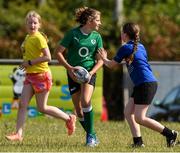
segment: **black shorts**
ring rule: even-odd
[[[75,93],[80,90],[81,84],[80,84],[76,82],[72,79],[71,78],[68,74],[67,77],[68,75],[68,80],[69,90],[71,95]],[[93,74],[90,81],[87,83],[95,87],[96,78],[96,74]]]
[[[157,82],[146,82],[134,87],[133,92],[131,96],[133,99],[134,97],[134,104],[144,105],[148,105],[151,104],[152,101],[154,97],[157,90],[157,86],[158,86]]]

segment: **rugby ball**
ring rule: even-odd
[[[78,69],[74,71],[74,73],[76,77],[78,83],[87,83],[89,81],[90,75],[89,73],[84,67],[80,66],[75,66],[77,69],[78,67]]]

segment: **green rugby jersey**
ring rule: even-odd
[[[68,49],[67,56],[67,61],[70,65],[75,66],[81,66],[87,69],[87,70],[91,70],[94,67],[96,60],[95,58],[97,51],[98,48],[102,48],[103,46],[101,35],[98,32],[94,31],[93,31],[87,35],[82,33],[80,30],[80,27],[76,27],[76,28],[70,30],[60,42],[61,45]]]

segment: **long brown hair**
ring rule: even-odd
[[[126,33],[129,37],[130,39],[134,41],[133,48],[133,52],[130,56],[125,59],[128,64],[131,63],[132,63],[133,59],[134,59],[134,55],[137,50],[137,47],[139,39],[139,35],[140,29],[138,25],[134,23],[131,22],[124,24],[122,31],[123,29],[123,33]]]
[[[96,10],[92,8],[84,7],[83,7],[76,9],[75,12],[76,21],[80,23],[81,26],[82,24],[82,26],[86,24],[89,19],[92,20],[96,18],[97,14],[101,14],[100,11]]]

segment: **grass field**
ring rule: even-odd
[[[128,146],[132,143],[132,139],[130,133],[129,128],[126,122],[102,122],[96,119],[95,124],[96,130],[100,143],[98,147],[93,148],[89,148],[84,146],[85,140],[85,133],[79,123],[77,121],[77,128],[75,134],[71,136],[67,136],[66,131],[65,125],[63,121],[43,116],[44,117],[39,117],[31,119],[29,118],[27,119],[25,127],[25,134],[23,142],[10,142],[5,139],[5,134],[9,133],[14,131],[15,125],[15,118],[2,118],[0,126],[0,152],[180,152],[180,143],[173,148],[167,148],[165,138],[159,134],[153,131],[146,128],[142,128],[142,133],[146,147],[144,148],[140,148],[134,149]],[[165,122],[163,124],[176,130],[180,131],[180,123],[169,123]]]

